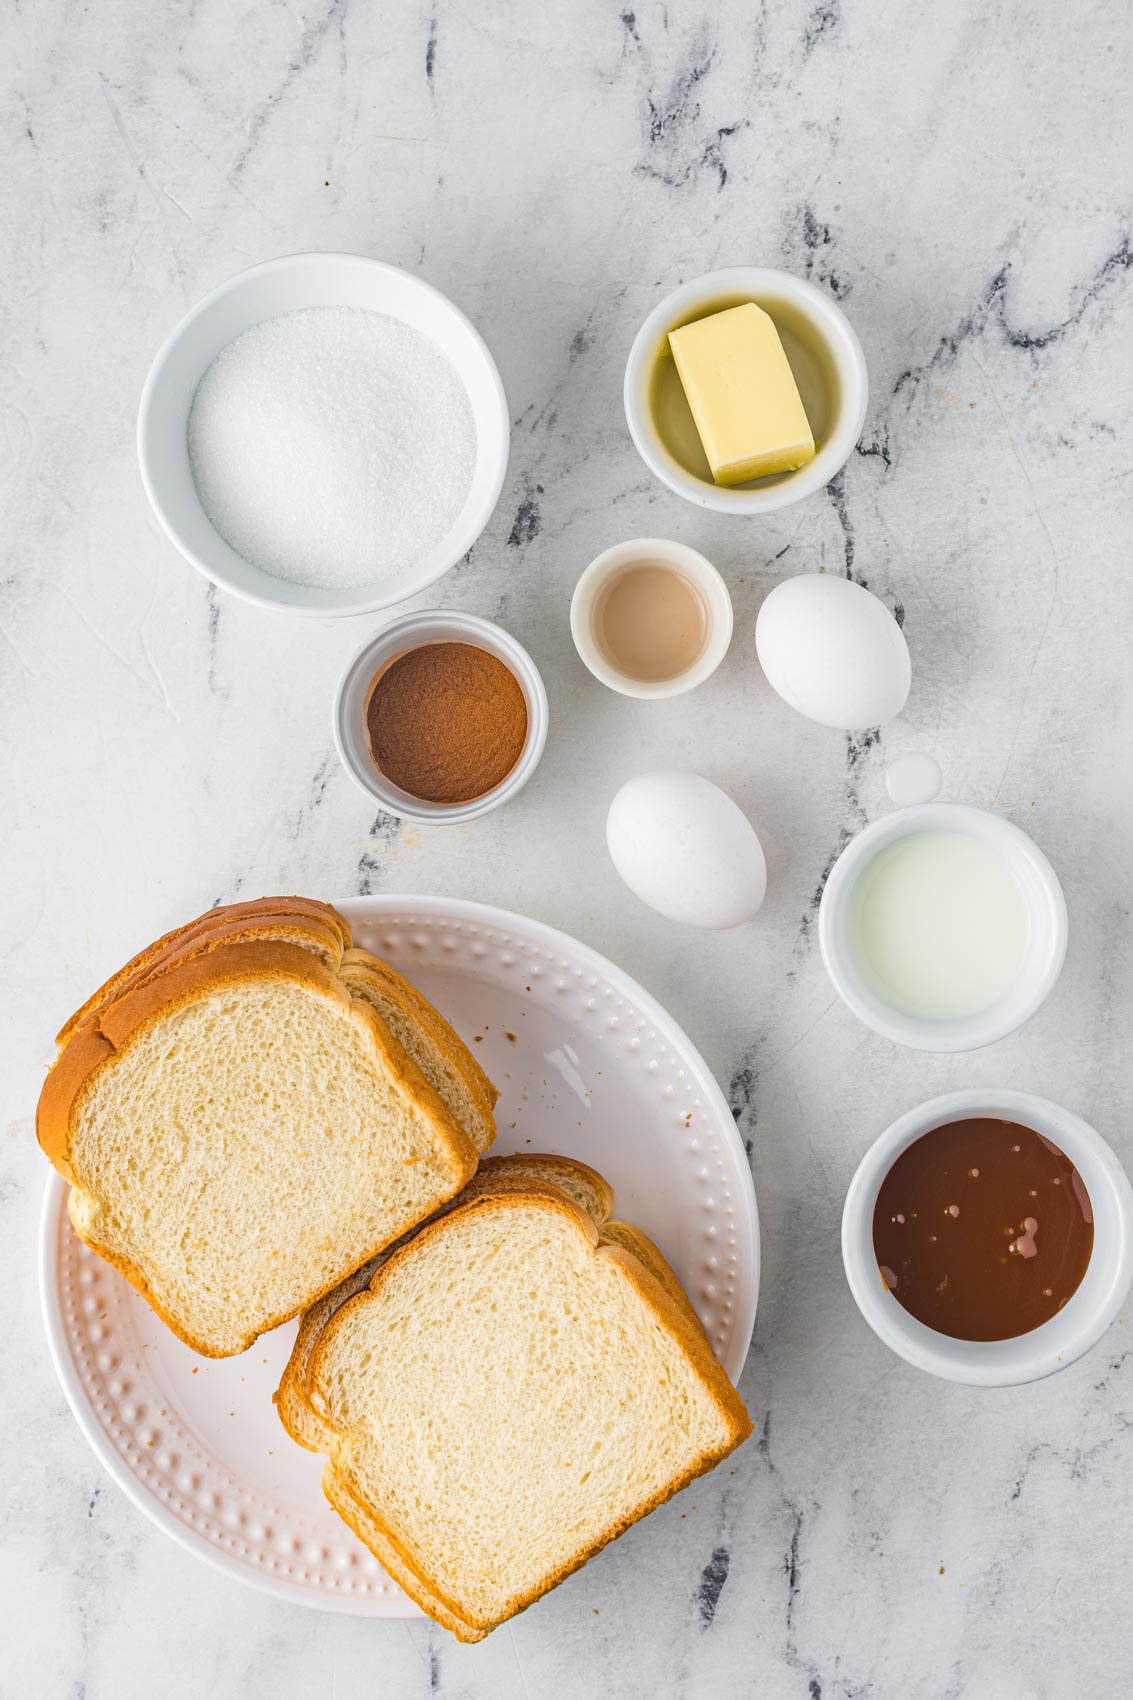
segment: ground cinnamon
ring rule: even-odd
[[[392,783],[421,800],[444,804],[467,802],[484,795],[502,782],[516,765],[527,738],[528,716],[524,693],[510,669],[493,654],[470,644],[448,641],[421,645],[401,655],[379,673],[371,686],[366,715],[372,757],[380,770]]]

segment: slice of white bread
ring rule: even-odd
[[[342,980],[307,949],[275,940],[220,944],[138,983],[76,1027],[43,1087],[37,1118],[40,1144],[72,1186],[71,1219],[79,1235],[125,1274],[183,1340],[205,1355],[225,1356],[245,1349],[260,1333],[295,1315],[455,1194],[476,1169],[477,1148],[367,1001],[352,997]]]
[[[342,958],[340,975],[354,996],[370,1002],[398,1040],[426,1074],[480,1151],[485,1151],[495,1138],[494,1107],[498,1097],[497,1091],[452,1027],[415,987],[388,964],[362,949],[349,949]]]
[[[611,1216],[616,1196],[612,1188],[598,1172],[577,1160],[544,1153],[519,1153],[482,1160],[476,1174],[449,1208],[480,1191],[515,1189],[532,1179],[559,1187],[586,1212],[599,1230],[603,1243],[619,1244],[635,1255],[667,1292],[697,1330],[703,1327],[679,1280],[655,1243],[636,1226]]]
[[[172,965],[229,943],[279,940],[309,950],[342,978],[352,994],[371,1002],[480,1151],[495,1139],[494,1105],[499,1094],[454,1030],[413,986],[390,966],[364,951],[351,950],[349,924],[331,906],[305,897],[262,898],[218,908],[165,935],[115,974],[65,1025],[57,1039],[61,1045],[115,999],[149,981]]]
[[[518,1190],[535,1182],[540,1193],[551,1186],[574,1200],[594,1222],[603,1242],[621,1244],[633,1253],[666,1290],[699,1335],[702,1327],[678,1280],[656,1245],[636,1226],[609,1217],[614,1203],[614,1191],[599,1173],[577,1160],[543,1153],[521,1153],[484,1159],[466,1187],[437,1214],[448,1213],[474,1196]],[[281,1418],[291,1437],[311,1451],[331,1451],[336,1435],[310,1403],[306,1389],[306,1375],[312,1354],[326,1323],[347,1300],[369,1286],[376,1271],[398,1246],[411,1240],[412,1233],[362,1267],[304,1313],[288,1365],[274,1398]],[[398,1575],[398,1554],[380,1525],[355,1503],[348,1519],[359,1536]],[[447,1628],[467,1639],[480,1639],[476,1625],[464,1622],[421,1583],[416,1601]],[[324,1480],[329,1501],[339,1510],[337,1490]]]
[[[128,986],[147,983],[174,963],[209,951],[224,943],[271,939],[297,944],[317,955],[338,973],[351,995],[372,1005],[398,1042],[414,1060],[478,1150],[487,1149],[497,1134],[492,1110],[499,1094],[455,1031],[422,995],[389,965],[361,950],[342,951],[337,934],[330,933],[325,922],[311,916],[259,913],[253,917],[228,919],[224,911],[215,911],[207,921],[194,926],[147,961]]]
[[[326,1319],[309,1352],[303,1390],[330,1452],[323,1483],[328,1498],[412,1598],[463,1640],[477,1640],[563,1579],[609,1540],[720,1460],[751,1433],[750,1420],[699,1327],[633,1251],[604,1241],[592,1218],[557,1186],[531,1178],[500,1190],[468,1194],[390,1253],[362,1289]]]
[[[689,1318],[698,1335],[702,1329],[676,1277],[652,1241],[631,1225],[607,1219],[614,1200],[613,1190],[597,1172],[578,1161],[555,1155],[524,1153],[485,1160],[466,1188],[437,1215],[448,1213],[473,1197],[526,1190],[554,1197],[566,1195],[577,1202],[600,1230],[602,1239],[622,1231],[635,1239],[655,1262],[655,1273]],[[311,1451],[332,1451],[336,1434],[307,1399],[305,1375],[323,1327],[346,1300],[369,1286],[376,1271],[398,1247],[393,1246],[359,1270],[304,1314],[290,1359],[275,1398],[280,1417],[291,1436]],[[401,1575],[397,1550],[380,1523],[363,1507],[344,1508],[334,1484],[324,1472],[324,1489],[329,1500],[395,1576]],[[412,1594],[421,1607],[463,1639],[476,1640],[485,1632],[465,1621],[417,1577],[418,1590]],[[412,1235],[397,1244],[407,1244]]]
[[[557,1186],[578,1204],[604,1234],[624,1229],[635,1235],[639,1231],[608,1220],[614,1201],[614,1191],[597,1171],[575,1159],[544,1153],[522,1153],[483,1159],[473,1177],[456,1197],[441,1208],[444,1212],[481,1193],[514,1190],[531,1180]],[[379,1265],[404,1241],[398,1241],[354,1272],[304,1312],[287,1366],[273,1399],[286,1430],[297,1443],[312,1451],[326,1450],[332,1435],[307,1399],[305,1378],[314,1346],[326,1322],[350,1298],[369,1285]],[[681,1286],[658,1250],[643,1234],[639,1236],[661,1267],[655,1271],[680,1305],[689,1305]]]

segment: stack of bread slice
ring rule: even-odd
[[[349,925],[329,904],[284,896],[219,908],[158,940],[119,971],[65,1024],[37,1112],[39,1142],[71,1187],[70,1217],[82,1240],[120,1269],[185,1343],[212,1357],[241,1352],[262,1332],[303,1313],[276,1402],[284,1425],[299,1444],[327,1455],[323,1479],[328,1500],[414,1600],[461,1639],[474,1642],[562,1580],[607,1542],[731,1452],[752,1426],[672,1269],[641,1230],[613,1217],[614,1193],[595,1170],[561,1155],[481,1156],[495,1136],[495,1089],[446,1020],[388,964],[353,946]]]
[[[283,896],[217,909],[155,942],[110,979],[63,1027],[58,1057],[41,1091],[36,1127],[43,1150],[71,1185],[70,1217],[81,1239],[119,1268],[180,1337],[202,1354],[221,1357],[245,1350],[260,1333],[297,1315],[371,1257],[429,1216],[468,1183],[494,1134],[495,1090],[449,1024],[392,967],[353,947],[349,926],[329,904]]]
[[[747,1412],[714,1355],[688,1299],[657,1247],[637,1228],[611,1218],[614,1194],[594,1170],[560,1156],[489,1157],[458,1197],[424,1226],[358,1270],[305,1314],[276,1398],[282,1421],[299,1444],[328,1454],[322,1482],[328,1499],[411,1598],[462,1641],[476,1641],[560,1582],[615,1536],[725,1457],[752,1432]]]

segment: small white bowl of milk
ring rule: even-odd
[[[895,811],[863,830],[843,851],[826,882],[819,913],[819,943],[827,971],[839,996],[868,1027],[899,1044],[931,1052],[960,1052],[981,1048],[1019,1029],[1042,1004],[1057,981],[1065,956],[1068,933],[1066,903],[1056,874],[1032,840],[1010,822],[987,811],[960,804],[934,802]]]

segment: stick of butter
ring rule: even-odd
[[[669,344],[715,483],[729,486],[800,467],[815,456],[814,439],[793,374],[772,319],[755,303],[746,303],[716,313],[669,332]]]

